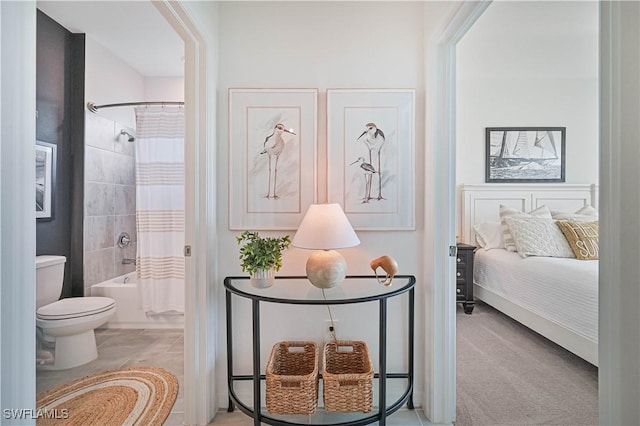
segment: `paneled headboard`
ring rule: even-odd
[[[477,184],[475,185],[461,185],[462,201],[462,230],[461,241],[470,244],[475,244],[475,235],[473,227],[476,223],[488,221],[499,221],[499,208],[501,204],[527,212],[546,204],[552,210],[573,212],[586,205],[591,205],[597,208],[598,198],[598,186],[594,184]]]

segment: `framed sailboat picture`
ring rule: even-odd
[[[515,183],[565,182],[565,153],[566,127],[505,127],[503,128],[486,128],[486,182]]]

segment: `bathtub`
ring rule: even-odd
[[[104,327],[109,328],[184,328],[184,315],[177,313],[158,314],[148,315],[142,311],[140,297],[136,282],[136,276],[135,271],[91,286],[91,296],[99,296],[108,297],[114,299],[117,307],[115,315],[112,318]]]

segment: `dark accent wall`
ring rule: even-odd
[[[37,57],[36,106],[37,110],[36,131],[36,139],[57,145],[56,186],[52,194],[53,206],[53,216],[52,220],[38,219],[36,226],[36,255],[49,254],[66,256],[65,277],[62,296],[83,296],[83,239],[84,161],[84,97],[85,39],[84,34],[72,34],[45,14],[38,10],[37,17]]]

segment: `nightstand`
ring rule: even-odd
[[[474,308],[473,287],[473,275],[474,253],[476,246],[460,243],[457,244],[456,271],[456,301],[462,303],[466,314],[471,314]]]

